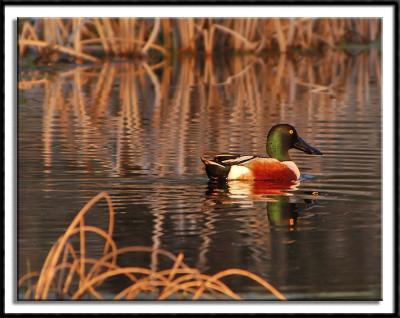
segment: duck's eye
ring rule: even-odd
[[[289,130],[289,134],[293,134],[295,132],[293,130]]]

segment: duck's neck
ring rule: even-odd
[[[276,138],[272,137],[268,138],[266,146],[267,154],[272,158],[276,159],[280,161],[291,161],[290,155],[289,154],[288,147],[285,147],[282,143],[280,139],[281,138]]]

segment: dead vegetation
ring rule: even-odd
[[[151,49],[155,54],[164,57],[170,56],[174,52],[185,52],[193,54],[203,53],[207,55],[220,51],[256,53],[267,50],[277,50],[285,52],[295,49],[309,49],[324,46],[333,48],[342,43],[358,43],[367,44],[379,41],[381,29],[381,20],[374,18],[69,18],[25,18],[19,20],[19,53],[22,57],[29,51],[39,58],[44,60],[53,62],[57,61],[63,56],[73,59],[77,62],[99,62],[102,57],[112,56],[141,57],[146,56]]]

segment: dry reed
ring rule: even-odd
[[[137,299],[144,294],[151,295],[158,300],[173,299],[241,299],[240,295],[231,290],[221,279],[232,275],[245,277],[257,283],[279,300],[286,300],[285,296],[269,283],[260,277],[243,269],[228,269],[213,275],[201,274],[198,269],[187,266],[183,261],[184,256],[181,252],[176,256],[166,250],[138,246],[119,248],[113,239],[114,223],[114,211],[110,196],[105,192],[101,192],[90,200],[77,214],[64,233],[51,248],[40,272],[29,272],[20,278],[18,284],[19,288],[24,290],[23,299],[45,300],[50,299],[98,299],[111,298],[115,300],[128,299]],[[170,268],[157,271],[144,267],[140,267],[132,265],[124,266],[119,265],[119,257],[128,253],[147,253],[158,254],[173,262]],[[107,231],[95,226],[87,225],[86,215],[101,198],[107,201],[109,221]],[[85,238],[91,233],[95,233],[105,241],[101,257],[89,257],[90,247]],[[122,277],[126,279],[126,283],[123,288],[110,297],[110,291],[105,297],[103,285],[108,280],[116,277]],[[80,238],[77,245],[74,238]]]
[[[286,52],[295,49],[305,49],[318,48],[322,46],[335,47],[345,42],[366,44],[373,43],[380,40],[381,20],[373,18],[236,18],[129,18],[75,18],[71,19],[57,18],[25,18],[19,20],[19,56],[25,56],[28,50],[43,60],[54,62],[60,59],[63,55],[72,58],[78,63],[83,61],[98,62],[101,56],[124,56],[128,57],[147,56],[150,50],[167,57],[176,51],[197,54],[202,52],[208,55],[218,51],[225,50],[232,52],[246,52],[257,53],[261,51],[277,49],[281,52]]]

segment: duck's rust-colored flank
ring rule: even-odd
[[[254,176],[254,180],[281,180],[290,181],[297,180],[296,173],[292,170],[286,165],[276,160],[264,160],[260,161],[255,161],[249,164],[248,167],[252,172]]]

